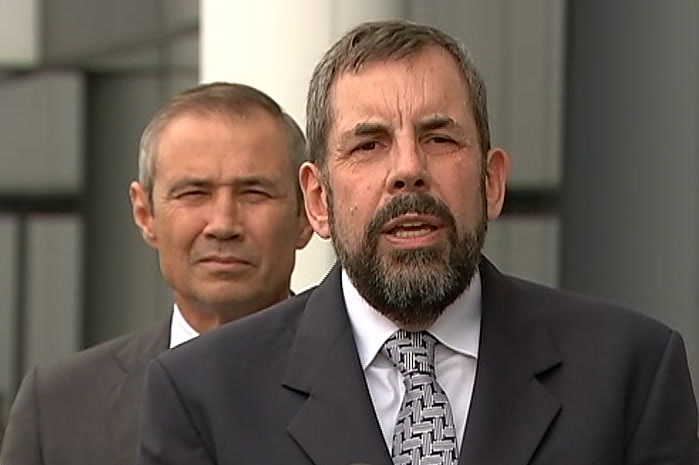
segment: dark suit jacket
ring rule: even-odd
[[[147,330],[118,338],[77,353],[64,362],[46,369],[34,368],[24,379],[11,409],[0,458],[1,465],[133,465],[138,441],[138,429],[146,364],[154,357],[168,348],[169,343],[170,319]]]
[[[554,464],[558,465],[699,464],[697,437],[697,409],[680,336],[666,327],[638,313],[502,275],[486,261],[481,268],[483,283],[483,307],[480,349],[471,407],[462,444],[460,464],[490,465]],[[318,288],[227,326],[156,358],[149,369],[138,465],[224,465],[347,465],[358,461],[376,465],[391,465],[363,375],[341,292],[340,271],[335,267]]]

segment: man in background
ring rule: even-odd
[[[227,322],[249,315],[288,297],[296,250],[305,247],[312,233],[305,214],[297,173],[304,157],[305,139],[299,127],[269,96],[251,87],[239,84],[215,83],[198,86],[174,96],[156,113],[141,136],[138,179],[130,185],[133,218],[147,244],[157,250],[162,275],[173,292],[175,304],[170,318],[147,330],[122,337],[78,353],[59,365],[33,369],[25,378],[13,404],[0,460],[5,465],[132,465],[135,459],[145,366],[154,356]]]

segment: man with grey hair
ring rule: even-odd
[[[633,311],[503,275],[481,253],[488,222],[500,216],[510,161],[504,150],[490,145],[485,87],[467,52],[452,38],[435,28],[399,21],[364,23],[347,33],[323,56],[311,79],[307,108],[307,131],[310,155],[300,172],[307,214],[315,232],[333,243],[339,262],[318,287],[252,317],[236,322],[181,349],[158,357],[149,368],[139,465],[263,464],[268,465],[347,465],[353,463],[380,465],[521,465],[530,464],[603,465],[698,464],[697,410],[682,340],[675,331]]]
[[[288,297],[296,250],[306,245],[312,233],[305,214],[297,173],[304,158],[305,140],[300,128],[270,97],[256,89],[242,84],[217,83],[200,85],[174,96],[158,111],[144,131],[140,146],[138,179],[129,186],[134,220],[147,244],[157,250],[161,272],[174,295],[174,307],[168,319],[147,330],[92,347],[53,367],[35,368],[26,376],[12,408],[0,460],[3,465],[132,465],[135,459],[146,364],[156,355],[227,322],[249,315]]]

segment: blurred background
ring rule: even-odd
[[[504,216],[490,226],[485,253],[504,271],[553,286],[590,294],[637,308],[679,330],[685,339],[696,386],[699,380],[699,0],[526,0],[303,0],[0,0],[0,416],[4,414],[26,369],[37,363],[53,363],[80,349],[143,326],[170,313],[172,300],[160,277],[155,254],[143,244],[131,218],[127,184],[135,178],[139,133],[158,106],[173,93],[202,81],[225,80],[247,82],[272,95],[303,125],[305,90],[312,68],[328,45],[354,24],[367,19],[402,18],[433,24],[465,41],[488,84],[490,119],[494,143],[507,149],[514,160]],[[291,286],[298,292],[320,280],[334,260],[328,243],[316,239],[300,255]]]

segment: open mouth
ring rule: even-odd
[[[435,231],[439,228],[435,225],[426,223],[419,221],[414,221],[412,222],[406,222],[399,225],[386,231],[386,233],[399,238],[410,238],[423,236]]]
[[[401,248],[406,247],[410,248],[431,246],[440,236],[440,232],[444,224],[438,217],[428,214],[408,213],[393,219],[385,224],[381,231],[384,237],[391,243]]]

